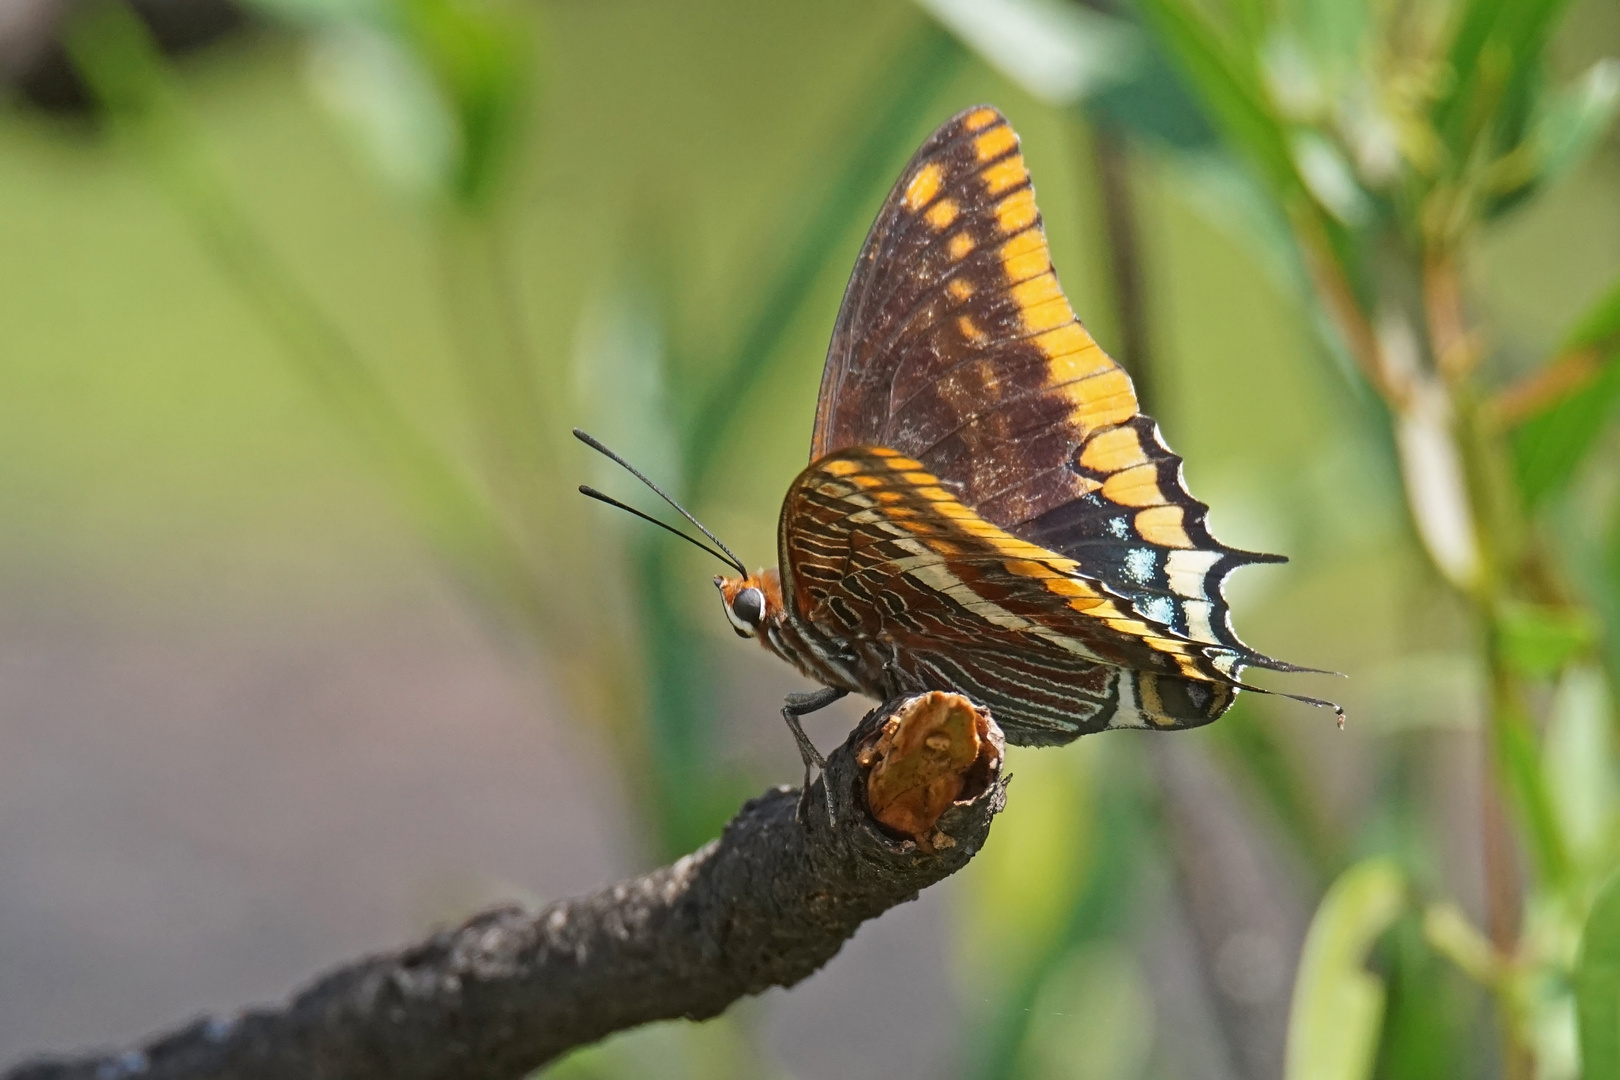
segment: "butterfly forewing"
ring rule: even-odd
[[[997,110],[979,106],[948,120],[919,150],[890,194],[862,249],[835,328],[818,404],[811,460],[851,447],[888,447],[915,461],[980,518],[1016,538],[1077,563],[1077,573],[1102,585],[1142,623],[1204,646],[1202,655],[1218,679],[1234,678],[1243,665],[1290,668],[1248,649],[1233,633],[1221,585],[1239,564],[1277,559],[1219,545],[1204,525],[1208,508],[1186,492],[1179,458],[1167,448],[1152,419],[1140,415],[1130,379],[1081,326],[1057,282],[1018,138]]]

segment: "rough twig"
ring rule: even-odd
[[[820,791],[809,801],[806,825],[795,823],[796,790],[778,787],[747,803],[716,840],[676,863],[581,899],[563,901],[538,912],[499,907],[399,952],[360,960],[322,978],[280,1007],[248,1011],[232,1018],[206,1018],[131,1050],[25,1063],[6,1073],[6,1080],[423,1080],[503,1080],[520,1077],[575,1047],[653,1020],[714,1017],[739,997],[798,982],[823,966],[862,923],[963,867],[980,848],[1004,799],[1000,733],[984,714],[958,695],[932,693],[891,701],[870,713],[831,758],[821,784],[830,784],[836,824],[829,823]],[[906,806],[906,830],[922,840],[898,837],[869,816],[869,792]],[[897,778],[912,775],[926,790],[912,796]]]

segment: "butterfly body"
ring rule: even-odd
[[[818,402],[810,464],[789,487],[778,524],[778,570],[717,580],[732,626],[828,689],[828,695],[786,715],[806,748],[795,716],[849,691],[882,700],[904,692],[952,689],[987,705],[1015,744],[1056,744],[1111,727],[1186,728],[1216,720],[1235,700],[1245,666],[1299,670],[1249,649],[1233,632],[1221,584],[1237,565],[1281,559],[1221,546],[1204,525],[1207,508],[1186,491],[1178,458],[1138,406],[1129,377],[1084,330],[1058,284],[1017,137],[997,110],[978,106],[945,122],[914,156],[881,210],[859,257],[835,327]]]

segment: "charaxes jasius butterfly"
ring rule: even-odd
[[[783,712],[809,769],[822,763],[798,718],[855,691],[877,700],[930,688],[963,692],[988,708],[1014,744],[1054,745],[1109,728],[1184,729],[1210,723],[1230,708],[1246,667],[1309,672],[1250,650],[1235,634],[1221,586],[1235,567],[1284,559],[1225,547],[1206,529],[1207,506],[1191,496],[1155,422],[1140,413],[1131,380],[1086,332],[1059,287],[1017,135],[996,108],[976,106],[948,120],[917,150],[885,202],[859,256],[833,332],[817,405],[809,466],[791,483],[778,519],[779,568],[752,574],[713,534],[669,500],[723,551],[738,575],[715,577],[730,623],[825,688],[790,696]]]

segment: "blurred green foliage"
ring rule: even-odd
[[[801,462],[825,336],[856,247],[894,174],[935,121],[973,100],[995,100],[1020,127],[1070,298],[1108,345],[1123,337],[1127,283],[1111,279],[1095,171],[1103,127],[1125,133],[1151,336],[1156,409],[1227,541],[1297,555],[1296,569],[1239,585],[1240,626],[1251,639],[1351,673],[1352,733],[1326,742],[1273,702],[1245,702],[1195,741],[1297,862],[1314,916],[1292,991],[1286,1078],[1620,1075],[1614,966],[1620,831],[1613,682],[1620,641],[1620,295],[1614,116],[1620,93],[1620,26],[1602,1],[1147,0],[1116,6],[1029,0],[907,3],[771,14],[715,2],[683,13],[474,0],[255,0],[272,28],[225,66],[177,73],[117,0],[79,12],[65,36],[114,138],[64,151],[70,135],[14,117],[0,157],[16,204],[69,216],[101,189],[54,191],[53,176],[93,173],[147,215],[124,172],[135,161],[207,259],[206,354],[217,384],[159,355],[170,328],[130,316],[103,336],[14,312],[18,353],[112,355],[131,331],[148,336],[141,377],[187,381],[193,410],[261,396],[272,354],[363,456],[496,630],[540,656],[580,727],[613,748],[650,862],[692,849],[762,781],[722,721],[734,650],[695,555],[577,501],[574,483],[618,484],[566,438],[577,422],[631,453],[746,553],[772,551],[775,501]],[[1192,904],[1171,815],[1151,789],[1152,747],[1124,736],[1015,760],[1010,811],[953,893],[952,959],[973,1001],[954,1060],[961,1076],[1190,1076],[1134,946],[1154,904]],[[557,1075],[768,1075],[741,1010],[703,1029],[667,1028],[576,1055]],[[1460,880],[1431,788],[1473,728],[1484,759],[1485,809],[1465,800],[1469,844],[1485,834],[1485,881]],[[54,391],[14,357],[14,449],[37,450],[54,437],[27,412]],[[120,257],[123,270],[187,259],[142,233]],[[316,522],[369,486],[360,472],[299,512]],[[134,396],[87,407],[163,419],[169,403]],[[1229,1051],[1244,1037],[1206,986]],[[118,389],[121,372],[86,366],[91,384]],[[90,278],[103,298],[140,285]],[[235,328],[250,315],[275,346]],[[15,249],[49,261],[46,239]]]

